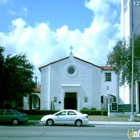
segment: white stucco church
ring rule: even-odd
[[[103,105],[107,107],[108,102],[110,102],[114,100],[116,101],[117,93],[118,93],[117,82],[117,76],[112,70],[112,68],[108,67],[101,67],[76,57],[75,57],[71,52],[69,56],[51,63],[43,66],[39,68],[39,69],[41,73],[41,109],[54,109],[58,110],[63,109],[73,109],[80,110],[83,108],[92,108],[101,109],[101,97],[103,98],[102,100],[104,101]],[[101,96],[104,95],[103,97]]]
[[[95,65],[89,62],[74,56],[71,51],[69,56],[40,67],[39,69],[41,73],[41,92],[39,93],[35,93],[33,98],[33,108],[39,107],[39,109],[44,110],[54,110],[69,109],[73,109],[80,110],[84,108],[95,108],[99,110],[103,108],[107,109],[109,103],[118,101],[118,77],[115,73],[111,67],[106,66],[104,67]],[[24,109],[28,109],[29,105],[28,99],[26,99],[24,103]]]

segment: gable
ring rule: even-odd
[[[99,68],[103,70],[113,70],[113,67],[107,66],[99,66],[87,61],[77,57],[73,56],[72,57],[74,58],[81,61],[91,65],[95,67]],[[56,61],[54,61],[50,63],[43,66],[39,67],[40,72],[42,70],[40,69],[47,67],[51,65],[65,60],[71,58],[69,56],[64,58],[63,58]]]

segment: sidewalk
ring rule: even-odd
[[[113,122],[109,121],[89,121],[89,123],[87,124],[94,125],[118,125],[131,126],[140,126],[140,122],[128,122],[130,121],[126,122],[115,122],[111,121]],[[28,120],[29,123],[39,124],[39,121],[41,120]]]
[[[130,121],[126,122],[117,122],[103,121],[89,121],[88,125],[89,124],[98,125],[124,125],[129,126],[133,125],[136,126],[136,125],[140,126],[140,122],[128,122]]]

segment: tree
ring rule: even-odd
[[[114,70],[119,76],[119,81],[120,85],[124,85],[126,84],[130,85],[131,81],[132,69],[132,44],[131,39],[123,39],[119,41],[118,41],[114,47],[112,52],[110,52],[108,56],[108,60],[107,64],[112,66],[113,68],[114,66]],[[135,36],[134,45],[135,43],[134,52],[134,81],[136,81],[140,79],[140,36]]]
[[[4,55],[3,57],[4,48],[2,47],[0,47],[0,90],[2,89],[2,81],[3,83],[2,78],[2,72],[4,61]],[[1,92],[2,91],[0,91],[0,92]]]
[[[4,100],[11,101],[17,101],[22,98],[24,97],[22,96],[27,96],[31,94],[33,92],[36,85],[34,81],[33,80],[33,72],[34,66],[26,59],[26,55],[24,54],[20,54],[12,56],[13,55],[9,54],[5,57],[2,54],[4,50],[3,49],[5,48],[1,47],[0,48],[1,52],[0,56],[3,56],[1,59],[5,61],[1,61],[4,63],[0,63],[2,66],[0,70],[1,79],[0,86],[0,97],[1,95],[0,101],[2,104],[0,105],[3,105]]]

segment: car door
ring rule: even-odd
[[[77,117],[77,113],[73,111],[68,111],[66,118],[67,118],[67,122],[70,124],[74,124]]]
[[[67,111],[62,111],[60,112],[56,114],[55,113],[54,119],[55,123],[60,124],[65,124],[66,122],[66,115]]]
[[[10,110],[6,110],[4,114],[5,121],[9,122],[13,120],[12,119],[14,118],[14,113]]]

